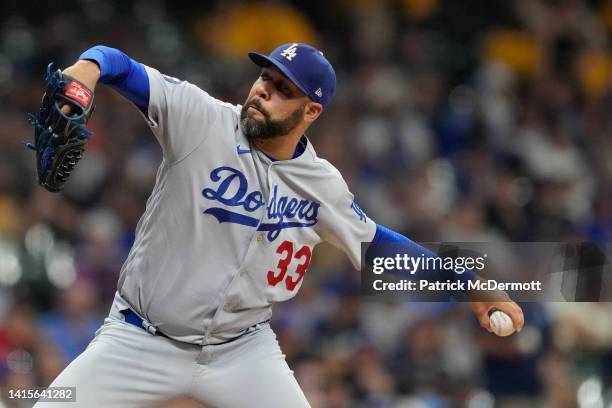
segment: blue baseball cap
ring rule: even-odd
[[[322,52],[309,45],[301,43],[293,43],[291,44],[284,44],[278,47],[268,56],[255,52],[248,52],[249,57],[257,66],[264,67],[272,65],[276,67],[300,89],[305,94],[312,100],[321,104],[325,108],[330,102],[336,87],[336,77],[335,72],[331,64],[325,57]]]

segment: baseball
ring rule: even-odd
[[[492,331],[497,335],[503,337],[511,335],[515,332],[514,325],[512,319],[505,313],[499,310],[495,310],[490,316],[490,323]]]

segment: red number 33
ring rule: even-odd
[[[277,265],[278,273],[272,271],[268,271],[267,276],[268,283],[272,286],[275,286],[279,283],[284,280],[286,287],[289,291],[293,291],[303,278],[310,264],[312,252],[309,246],[304,245],[294,254],[294,246],[292,242],[288,241],[283,241],[275,252],[282,256]],[[287,275],[287,272],[293,258],[301,261],[295,270],[296,276]]]

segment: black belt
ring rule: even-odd
[[[165,334],[158,330],[153,326],[149,324],[145,321],[133,311],[129,309],[119,311],[125,316],[125,321],[154,335],[158,335],[166,338],[174,340]],[[234,341],[240,338],[246,334],[253,331],[259,325],[268,323],[270,319],[267,320],[249,327],[237,336],[228,340],[218,343],[210,344],[213,345],[220,345],[229,343]],[[189,344],[196,345],[196,344],[183,342]]]

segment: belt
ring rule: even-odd
[[[124,316],[126,322],[131,324],[144,330],[154,335],[158,335],[164,337],[171,338],[160,331],[152,325],[144,320],[134,312],[130,309],[126,309],[120,311]]]
[[[161,336],[170,339],[175,340],[160,331],[155,327],[143,319],[130,309],[126,309],[120,311],[124,316],[126,322],[144,330],[151,334]],[[246,334],[252,332],[260,327],[260,326],[270,322],[270,318],[268,320],[258,323],[249,327],[237,336],[225,341],[218,343],[210,344],[213,345],[220,345],[229,343],[234,341],[240,338]],[[184,342],[187,344],[196,344]]]

